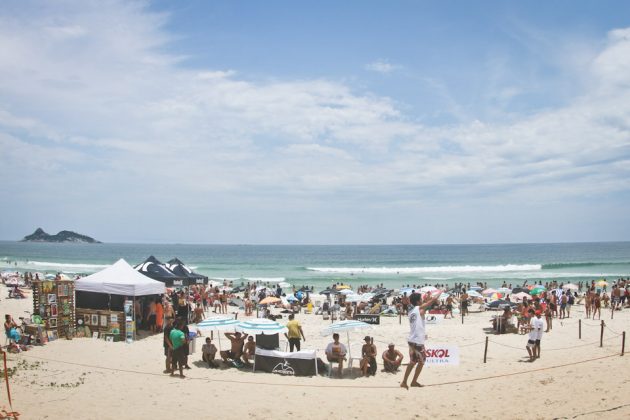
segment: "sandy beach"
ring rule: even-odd
[[[379,356],[379,371],[375,377],[362,378],[356,366],[341,379],[326,377],[287,377],[232,368],[208,369],[200,360],[201,341],[197,341],[197,352],[190,356],[193,368],[186,372],[187,379],[173,378],[163,373],[162,334],[145,337],[131,344],[108,342],[89,338],[61,339],[19,354],[7,354],[9,366],[18,368],[10,381],[14,408],[24,419],[39,418],[57,419],[70,418],[161,418],[175,416],[213,417],[219,412],[223,418],[276,418],[296,416],[310,418],[360,418],[390,416],[401,418],[497,418],[597,418],[626,418],[630,415],[629,356],[620,357],[622,339],[618,334],[629,326],[630,310],[618,311],[611,321],[609,309],[602,312],[606,323],[603,348],[599,347],[600,321],[582,320],[582,340],[578,339],[578,319],[584,317],[582,306],[575,306],[571,319],[554,321],[553,331],[543,337],[541,358],[533,363],[528,363],[524,346],[528,336],[516,334],[493,335],[489,332],[491,312],[470,314],[462,325],[461,318],[447,319],[436,325],[428,325],[428,343],[458,344],[460,351],[460,366],[426,366],[419,380],[425,388],[405,390],[398,387],[404,373],[391,374],[380,371],[382,364]],[[391,340],[408,357],[405,341],[408,330],[407,319],[381,317],[381,324],[366,333],[373,336],[380,356]],[[318,349],[318,357],[324,357],[323,349],[331,338],[320,336],[320,330],[330,323],[315,315],[297,314],[307,336],[302,348]],[[30,299],[19,300],[4,299],[1,311],[17,317],[30,309]],[[350,334],[352,351],[359,351],[364,332]],[[0,405],[9,409],[5,386],[0,391]],[[487,363],[483,363],[485,337],[489,337]]]

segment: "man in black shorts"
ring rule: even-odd
[[[242,357],[244,343],[248,336],[248,334],[243,335],[239,332],[234,333],[225,333],[225,336],[231,341],[231,346],[230,350],[226,351],[221,351],[220,355],[225,363],[229,363],[230,359],[236,362],[241,362],[240,358]]]

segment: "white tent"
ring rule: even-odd
[[[160,294],[165,294],[165,283],[151,279],[137,271],[122,258],[114,264],[101,271],[75,281],[75,289],[78,291],[102,293],[117,295],[132,296],[140,296]]]

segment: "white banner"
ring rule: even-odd
[[[426,359],[425,364],[447,366],[455,366],[459,365],[459,347],[454,345],[430,344],[432,345],[425,345],[425,351]]]

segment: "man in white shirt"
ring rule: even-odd
[[[410,296],[410,304],[414,306],[408,313],[410,325],[410,333],[407,340],[409,345],[410,361],[406,369],[403,381],[400,386],[408,390],[407,381],[413,367],[416,366],[416,368],[413,379],[410,385],[413,387],[423,387],[417,381],[423,367],[426,358],[424,345],[426,340],[425,317],[425,311],[438,300],[441,293],[439,291],[435,296],[422,303],[422,299],[420,294],[414,293]]]
[[[540,358],[540,345],[544,329],[544,322],[541,317],[542,313],[539,309],[535,313],[535,317],[532,317],[530,322],[531,328],[528,339],[527,350],[530,357],[530,361],[533,362],[536,358]]]
[[[347,353],[347,349],[343,344],[339,342],[339,334],[335,333],[333,335],[333,342],[328,344],[325,352],[329,362],[338,362],[338,372],[340,377],[342,376],[343,362]]]

